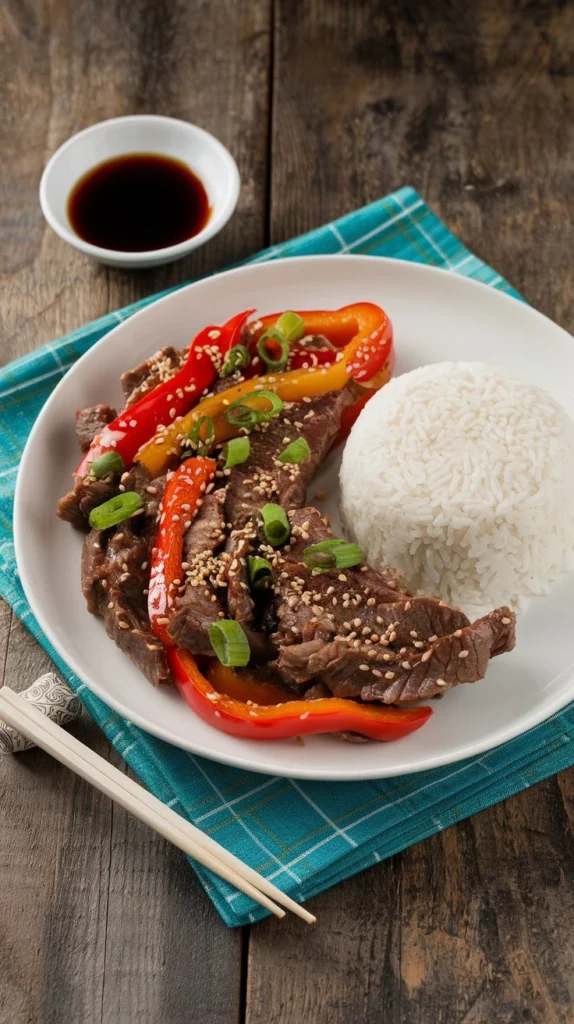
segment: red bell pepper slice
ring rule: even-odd
[[[202,502],[207,486],[214,477],[217,465],[214,460],[202,456],[185,460],[168,480],[160,509],[160,522],[155,546],[152,550],[148,599],[148,612],[152,630],[166,646],[173,644],[166,627],[183,579],[182,559],[184,535]]]
[[[306,734],[352,731],[364,735],[373,740],[388,741],[399,739],[420,728],[433,713],[430,707],[403,708],[388,706],[364,704],[341,698],[323,698],[313,701],[296,700],[277,705],[263,706],[248,704],[219,693],[200,671],[194,658],[187,650],[170,648],[167,655],[173,678],[181,695],[198,716],[211,725],[228,734],[250,739],[268,740],[290,738]]]
[[[239,341],[242,329],[253,308],[236,315],[221,327],[209,326],[200,331],[190,345],[188,356],[179,371],[169,380],[160,384],[122,413],[97,436],[75,472],[74,476],[83,476],[87,474],[92,461],[107,452],[116,451],[122,458],[126,467],[130,467],[139,449],[154,436],[161,425],[167,426],[192,408],[217,377],[217,371],[208,349],[215,349],[222,357]]]

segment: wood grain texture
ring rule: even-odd
[[[130,5],[98,0],[10,0],[0,15],[0,282],[2,289],[0,360],[5,361],[125,302],[236,259],[261,246],[320,224],[407,182],[415,186],[470,247],[508,277],[530,301],[573,330],[574,294],[568,269],[573,243],[574,3],[545,0],[439,0],[431,5],[420,0],[217,0],[138,0]],[[227,931],[179,854],[37,750],[3,762],[0,783],[0,1024],[236,1024],[485,1024],[572,1024],[574,771],[564,773],[350,880],[313,901],[320,923],[311,931],[295,920],[263,922],[248,933]],[[37,185],[46,158],[69,134],[99,119],[127,112],[155,112],[190,118],[219,135],[238,159],[243,185],[238,212],[223,233],[197,254],[171,267],[132,275],[98,267],[69,249],[44,226],[37,203]],[[44,669],[48,660],[5,606],[0,606],[0,677],[19,690]],[[107,756],[117,757],[87,716],[75,728],[81,738]]]
[[[119,4],[82,0],[73,3],[13,0],[0,13],[2,109],[0,113],[0,196],[0,273],[3,298],[0,327],[0,362],[4,362],[120,305],[237,259],[262,246],[266,239],[266,156],[268,145],[269,3],[263,0],[244,5],[237,0]],[[4,762],[0,790],[0,963],[0,1018],[3,1024],[154,1024],[165,1021],[236,1022],[240,1000],[242,933],[227,931],[180,854],[37,750]],[[138,274],[124,274],[98,266],[66,246],[45,225],[36,199],[40,176],[48,156],[68,135],[102,118],[143,111],[187,118],[206,127],[227,144],[238,161],[243,186],[238,211],[229,226],[204,249],[176,265]],[[6,683],[20,690],[48,666],[48,659],[3,605],[0,620],[0,666],[6,662]],[[104,737],[85,716],[76,733],[99,752],[117,759]]]

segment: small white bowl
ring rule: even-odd
[[[230,218],[236,206],[240,184],[239,173],[234,159],[225,147],[210,133],[190,123],[168,117],[153,115],[133,115],[100,122],[72,136],[52,156],[43,173],[40,185],[40,204],[47,222],[60,237],[80,251],[107,265],[126,268],[140,268],[156,266],[179,259],[217,234]],[[132,252],[108,249],[83,241],[72,228],[67,209],[70,193],[80,178],[100,163],[130,153],[152,153],[174,158],[186,163],[201,180],[206,190],[212,213],[205,227],[194,236],[175,245],[153,250]]]

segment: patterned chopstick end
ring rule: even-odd
[[[78,718],[81,712],[81,702],[68,685],[53,673],[47,673],[39,678],[26,690],[20,695],[35,706],[44,714],[59,725],[64,725]],[[0,720],[0,754],[18,753],[36,746],[33,742],[24,737],[11,727]]]

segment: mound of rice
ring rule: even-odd
[[[404,572],[407,588],[417,595],[435,595],[455,605],[479,611],[506,603],[520,610],[526,597],[545,593],[550,582],[574,567],[574,423],[558,403],[536,386],[526,384],[484,364],[444,362],[423,367],[392,380],[367,405],[352,430],[344,451],[340,475],[342,516],[348,532],[361,545],[371,566],[390,565]]]

